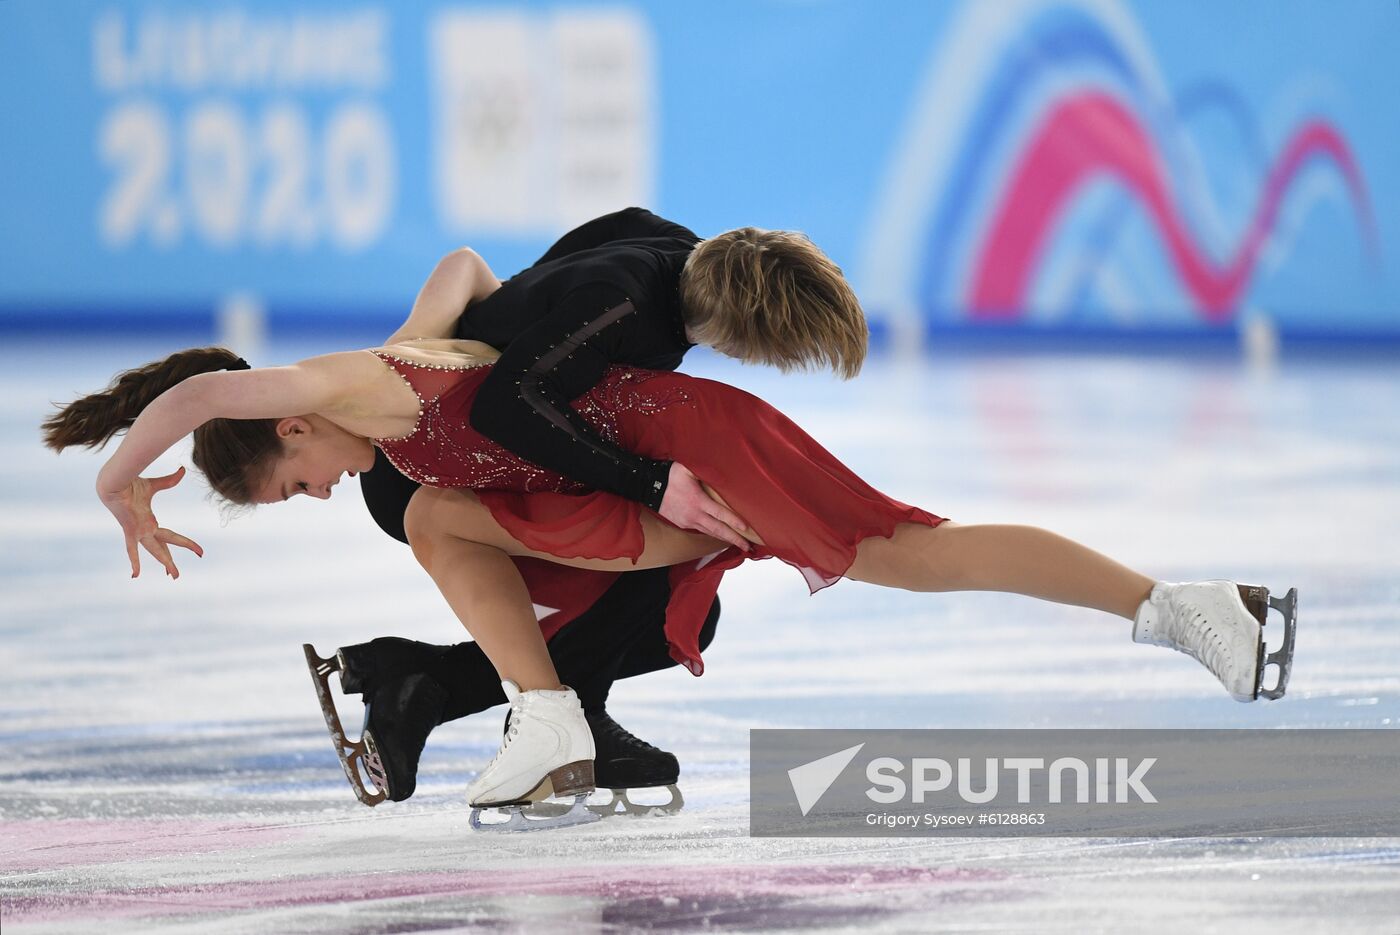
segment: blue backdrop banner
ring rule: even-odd
[[[8,0],[0,3],[0,200],[0,325],[40,329],[78,322],[104,330],[205,320],[231,295],[250,295],[278,321],[379,322],[401,315],[440,254],[470,243],[503,275],[529,263],[560,233],[581,220],[631,204],[646,205],[707,235],[741,225],[802,229],[849,273],[873,320],[902,330],[981,329],[997,333],[1215,333],[1262,312],[1288,334],[1400,336],[1400,110],[1394,103],[1394,63],[1400,60],[1400,8],[1391,0],[1340,4],[1002,0],[998,2],[722,0],[709,3],[210,3]]]

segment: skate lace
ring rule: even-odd
[[[1226,680],[1226,671],[1231,657],[1225,639],[1208,621],[1208,615],[1198,606],[1189,602],[1183,604],[1179,612],[1171,615],[1167,635],[1178,649],[1198,660],[1219,679]]]
[[[661,752],[657,747],[635,736],[605,713],[589,716],[588,721],[597,742],[614,747],[635,747],[647,752]]]
[[[492,768],[505,753],[513,740],[518,736],[520,716],[525,706],[524,700],[511,703],[508,718],[508,726],[500,747],[483,772]]]

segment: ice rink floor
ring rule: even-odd
[[[723,588],[724,612],[702,679],[677,669],[618,684],[609,707],[626,727],[680,756],[687,807],[674,817],[615,818],[582,828],[504,837],[471,833],[461,792],[500,739],[500,709],[443,726],[430,740],[416,797],[369,811],[354,801],[332,753],[300,654],[304,640],[324,651],[386,633],[450,643],[464,635],[408,551],[373,528],[352,481],[329,503],[302,498],[223,523],[196,477],[156,501],[161,522],[202,542],[206,558],[181,557],[182,579],[170,582],[149,559],[140,580],[129,580],[119,530],[91,492],[99,455],[42,451],[36,429],[49,403],[102,387],[114,372],[175,349],[166,343],[42,344],[7,341],[0,353],[0,544],[0,743],[0,889],[4,933],[340,933],[468,931],[1257,932],[1400,932],[1400,841],[1385,839],[752,839],[747,835],[748,729],[762,727],[1400,727],[1400,369],[1395,360],[1286,359],[1274,374],[1246,370],[1234,358],[952,355],[874,364],[854,383],[779,374],[697,357],[689,371],[738,383],[769,399],[885,492],[963,522],[1021,522],[1053,528],[1165,580],[1229,577],[1301,592],[1294,680],[1284,701],[1237,705],[1189,658],[1129,641],[1129,624],[1103,615],[1001,595],[914,595],[845,582],[810,599],[797,573],[773,561],[731,572]],[[289,343],[268,348],[255,363],[283,362],[340,347]]]

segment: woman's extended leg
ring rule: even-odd
[[[1155,581],[1063,536],[1035,527],[1012,525],[962,525],[946,521],[935,528],[916,523],[901,523],[890,538],[871,537],[861,542],[846,577],[880,585],[918,591],[1001,591],[1101,610],[1132,619]],[[606,570],[636,570],[692,560],[724,548],[725,544],[710,537],[677,529],[644,510],[642,514],[646,548],[635,564],[628,559],[571,559],[529,550],[504,530],[471,492],[423,488],[416,494],[408,515],[418,512],[433,541],[491,546],[502,555],[528,555],[577,567]],[[517,600],[527,600],[522,588]]]
[[[916,591],[1003,591],[1100,610],[1131,619],[1153,588],[1153,580],[1067,538],[1039,528],[1015,525],[960,525],[946,521],[936,528],[914,523],[900,524],[891,538],[867,538],[857,547],[857,557],[846,575],[851,579]]]
[[[1238,700],[1251,700],[1261,694],[1260,637],[1263,610],[1252,610],[1243,603],[1245,588],[1219,581],[1179,585],[1161,584],[1065,537],[1034,527],[1006,525],[961,526],[946,521],[935,528],[918,523],[901,523],[889,538],[871,537],[860,542],[846,578],[915,591],[1001,591],[1100,610],[1134,621],[1133,640],[1176,648],[1200,660]],[[489,543],[500,549],[582,567],[639,569],[692,560],[724,547],[718,540],[682,531],[645,512],[646,544],[638,562],[573,560],[528,551],[504,532],[475,497],[466,494],[450,509],[438,512],[453,524],[436,535]],[[1282,696],[1291,652],[1294,613],[1291,592],[1280,607],[1286,618],[1285,647],[1277,652],[1280,679],[1267,697]],[[548,663],[541,640],[537,652]],[[458,610],[465,622],[471,612]],[[494,651],[483,642],[488,657]]]

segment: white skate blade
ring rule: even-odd
[[[587,793],[576,794],[571,806],[564,807],[562,803],[541,802],[523,806],[519,805],[473,807],[469,820],[472,830],[487,832],[523,832],[555,829],[597,822],[602,816],[590,810],[585,803],[588,797]],[[483,814],[503,813],[508,817],[503,821],[482,821]]]

